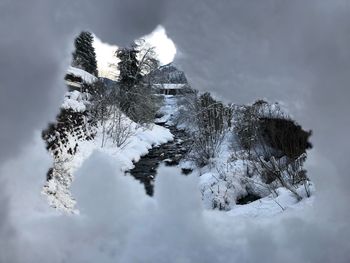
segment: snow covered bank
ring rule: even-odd
[[[283,187],[276,181],[269,185],[259,173],[254,170],[254,163],[244,158],[244,153],[237,153],[234,157],[232,154],[232,149],[230,149],[230,139],[226,138],[217,157],[211,161],[209,165],[199,168],[189,161],[182,164],[182,166],[190,166],[194,174],[200,177],[199,186],[204,206],[207,209],[217,209],[226,211],[231,215],[237,215],[242,214],[250,217],[271,216],[284,211],[288,207],[296,205],[298,201],[293,193]],[[314,184],[310,181],[307,181],[307,186],[301,184],[293,186],[295,190],[303,199],[302,203],[311,203],[315,192]],[[253,202],[247,201],[245,205],[240,205],[238,201],[252,195],[257,200]],[[248,168],[251,176],[246,176]]]
[[[75,155],[67,155],[62,157],[64,161],[63,165],[64,175],[61,177],[55,177],[48,181],[47,185],[44,188],[44,192],[48,197],[50,205],[60,210],[67,212],[78,212],[75,208],[76,203],[70,192],[70,187],[73,182],[75,173],[89,156],[94,152],[97,151],[105,153],[113,158],[117,168],[122,172],[126,171],[134,167],[133,162],[137,162],[141,156],[146,155],[152,147],[165,143],[173,139],[173,136],[168,129],[157,125],[152,125],[148,128],[137,127],[135,123],[131,123],[134,130],[134,135],[128,139],[128,141],[124,148],[119,148],[112,144],[107,144],[101,148],[102,132],[101,128],[97,131],[97,135],[94,140],[80,142],[78,150]],[[71,140],[70,144],[74,145],[77,140]]]
[[[76,201],[71,194],[70,188],[74,179],[74,174],[89,156],[96,151],[102,152],[112,157],[119,170],[123,172],[133,168],[133,162],[137,162],[141,156],[146,155],[151,148],[167,142],[173,140],[173,136],[169,130],[163,127],[153,124],[141,126],[130,119],[117,108],[114,114],[118,115],[118,119],[114,121],[115,115],[109,117],[101,122],[97,122],[93,120],[91,109],[91,94],[74,90],[66,93],[64,101],[61,107],[61,111],[56,123],[51,125],[44,133],[44,138],[47,144],[48,149],[52,155],[54,160],[53,166],[48,173],[48,180],[44,187],[43,192],[48,198],[50,205],[59,210],[71,213],[79,212],[75,209]],[[114,132],[115,137],[111,137],[110,132]]]
[[[278,103],[271,104],[262,100],[258,100],[251,105],[224,104],[214,99],[209,92],[201,94],[195,92],[184,97],[177,110],[173,115],[177,116],[177,126],[186,130],[193,138],[193,146],[180,167],[192,170],[200,179],[200,190],[204,204],[207,209],[216,209],[228,211],[235,208],[236,204],[241,205],[271,195],[278,196],[277,189],[283,187],[291,192],[298,201],[311,196],[313,189],[312,183],[307,176],[307,171],[302,167],[307,157],[307,151],[313,146],[308,141],[312,131],[304,131],[301,126],[291,119],[283,111]],[[298,192],[303,188],[302,195]]]
[[[302,201],[298,202],[291,192],[286,189],[281,187],[276,190],[277,196],[273,194],[268,195],[268,196],[247,204],[243,205],[236,205],[229,211],[226,213],[230,216],[237,217],[243,217],[252,219],[255,218],[270,218],[288,210],[295,210],[310,209],[314,201],[315,196],[308,198],[302,188],[297,189],[304,198]]]

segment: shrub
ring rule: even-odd
[[[195,117],[196,129],[193,133],[194,142],[193,147],[191,153],[192,158],[196,163],[200,167],[204,166],[209,163],[209,160],[216,157],[220,150],[221,145],[224,140],[225,136],[225,132],[227,127],[227,113],[229,112],[226,106],[222,103],[213,99],[209,93],[205,93],[196,100],[194,109],[195,111]]]

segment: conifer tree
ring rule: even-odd
[[[136,49],[132,48],[121,48],[117,50],[117,57],[121,60],[118,64],[119,72],[120,94],[120,109],[124,112],[131,118],[134,114],[134,103],[136,102],[138,94],[136,94],[137,88],[137,83],[138,85],[141,78],[140,71],[138,65],[137,57],[137,53]]]
[[[72,55],[73,55],[72,67],[73,66],[82,69],[96,76],[98,75],[97,66],[96,55],[95,50],[92,44],[94,39],[93,40],[93,36],[90,32],[84,31],[85,32],[81,32],[79,36],[75,39],[75,50]]]

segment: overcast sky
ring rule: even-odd
[[[43,251],[50,251],[52,258],[62,256],[61,249],[74,237],[63,235],[73,229],[64,229],[57,245],[54,239],[44,241],[32,240],[30,247],[19,233],[23,226],[18,219],[30,216],[30,200],[25,198],[29,188],[34,192],[45,177],[44,173],[49,165],[49,158],[40,146],[39,131],[55,118],[65,89],[62,79],[70,60],[74,37],[82,30],[90,30],[105,42],[124,45],[136,38],[150,33],[159,25],[163,25],[168,35],[175,43],[177,50],[176,62],[184,69],[194,88],[211,91],[225,100],[240,103],[251,102],[258,98],[283,101],[289,108],[294,117],[306,128],[313,130],[312,142],[315,148],[309,153],[308,174],[316,184],[317,191],[315,205],[308,212],[290,213],[275,222],[266,224],[257,222],[215,222],[228,230],[206,228],[209,221],[204,216],[199,220],[203,228],[195,224],[195,218],[203,213],[194,200],[189,207],[180,207],[184,217],[170,218],[160,210],[155,216],[156,226],[147,221],[149,229],[163,231],[174,222],[179,224],[184,236],[176,235],[177,231],[167,232],[167,240],[155,239],[156,247],[161,247],[162,255],[169,261],[174,253],[172,247],[188,255],[190,262],[210,260],[216,253],[222,255],[222,261],[232,258],[244,262],[255,262],[264,257],[269,262],[349,262],[349,221],[350,215],[349,198],[350,180],[348,160],[350,155],[349,122],[350,74],[350,2],[346,0],[297,0],[293,1],[275,0],[225,0],[221,1],[207,0],[149,1],[137,0],[69,1],[34,0],[30,1],[10,0],[0,0],[0,7],[0,146],[1,187],[0,192],[0,262],[39,262],[29,260]],[[141,245],[150,240],[147,231],[132,232],[131,244]],[[100,167],[106,163],[96,156],[87,163],[84,171],[88,174],[91,167]],[[43,222],[44,227],[35,229],[43,236],[50,236],[56,225]],[[196,254],[182,247],[183,237],[197,244],[193,248],[204,253]],[[183,196],[191,197],[193,182],[189,182],[189,187],[183,190]],[[159,186],[163,193],[172,189],[168,181]],[[131,247],[127,247],[124,261],[134,257]],[[144,255],[155,262],[156,256],[143,247],[141,251],[148,251]],[[21,217],[14,217],[19,210],[24,211]],[[202,233],[206,238],[211,237],[211,242],[205,243]],[[176,181],[171,181],[176,189],[180,188]],[[30,188],[32,180],[39,184]],[[166,241],[173,246],[161,246]],[[26,250],[26,259],[21,253]]]

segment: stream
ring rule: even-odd
[[[167,166],[174,166],[178,165],[180,161],[188,152],[190,148],[191,140],[188,136],[185,131],[177,129],[175,126],[170,126],[166,124],[159,124],[162,126],[170,130],[174,137],[173,141],[152,148],[147,155],[142,156],[138,162],[134,163],[135,167],[127,172],[125,174],[129,174],[144,184],[146,192],[148,195],[152,196],[154,192],[154,182],[156,175],[158,166],[163,162]],[[192,170],[182,169],[182,174],[188,174]]]

